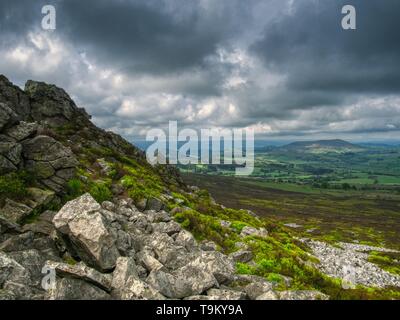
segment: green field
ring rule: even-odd
[[[349,242],[358,241],[362,243],[400,249],[400,195],[383,190],[328,190],[294,184],[266,182],[252,178],[241,178],[213,175],[184,174],[184,179],[189,183],[209,190],[213,197],[219,202],[229,207],[249,209],[261,216],[283,224],[290,223],[295,223],[302,226],[292,231],[299,235],[327,241],[345,241]]]

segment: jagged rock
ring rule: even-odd
[[[148,250],[144,250],[140,252],[137,255],[139,263],[149,272],[153,271],[154,270],[162,269],[164,267],[162,263],[158,261],[155,257],[150,254]]]
[[[198,295],[210,288],[219,285],[213,275],[205,270],[198,267],[187,265],[177,270],[172,274],[159,269],[152,271],[146,281],[168,298],[182,298],[195,295]]]
[[[29,196],[31,201],[29,205],[31,208],[35,208],[43,206],[48,204],[52,201],[53,201],[55,197],[55,193],[53,191],[49,190],[45,190],[37,188],[32,187],[27,189]]]
[[[147,283],[141,280],[134,277],[130,277],[126,283],[121,295],[121,299],[126,300],[164,300],[165,298],[161,293]]]
[[[216,251],[218,247],[217,246],[213,241],[209,241],[205,240],[206,241],[202,241],[200,246],[203,251]]]
[[[10,292],[18,299],[27,299],[32,296],[32,291],[29,287],[31,284],[31,280],[29,271],[16,261],[6,254],[0,251],[0,289]]]
[[[244,263],[248,262],[253,259],[253,255],[252,251],[248,250],[240,250],[235,252],[234,252],[229,256],[236,262],[240,262]]]
[[[256,278],[254,277],[253,279],[254,281],[244,287],[245,292],[246,292],[250,299],[254,300],[255,299],[265,293],[269,292],[273,290],[273,284],[260,277]]]
[[[297,291],[283,291],[279,292],[279,298],[282,300],[327,300],[330,298],[327,295],[315,290],[299,290]]]
[[[79,109],[64,90],[53,85],[46,84],[46,83],[28,80],[25,85],[25,92],[29,95],[31,102],[31,116],[34,120],[41,121],[45,120],[45,122],[54,125],[62,125],[70,121],[79,116],[88,119],[89,117],[83,110]]]
[[[244,300],[246,297],[246,293],[240,291],[224,289],[216,289],[212,288],[214,289],[209,289],[207,292],[207,296],[208,296],[213,300]]]
[[[15,223],[8,220],[0,214],[0,235],[2,235],[9,232],[21,232],[21,229],[19,225]]]
[[[109,274],[105,274],[101,273],[96,270],[89,267],[82,263],[82,262],[75,265],[72,265],[64,263],[51,261],[46,261],[44,266],[55,271],[57,276],[61,278],[66,277],[70,277],[79,279],[90,283],[96,286],[105,291],[110,292],[111,290],[111,286],[112,276]]]
[[[153,210],[157,212],[163,209],[164,205],[161,200],[153,197],[147,200],[146,206],[146,210]]]
[[[30,137],[36,133],[38,129],[38,124],[35,122],[28,123],[28,122],[21,121],[18,125],[12,127],[6,131],[6,134],[11,137],[18,141],[21,141],[29,137]]]
[[[122,230],[118,230],[117,233],[117,238],[116,245],[121,255],[126,255],[124,256],[130,255],[131,250],[132,251],[134,252],[131,236],[129,234]]]
[[[59,142],[53,138],[48,136],[43,135],[39,135],[34,138],[24,142],[23,145],[23,154],[25,158],[29,160],[40,161],[54,161],[63,158],[73,156],[71,150],[65,147]]]
[[[161,211],[157,212],[152,210],[148,210],[143,212],[147,217],[148,220],[153,223],[166,222],[168,222],[172,220],[171,216],[165,211]]]
[[[233,261],[228,257],[219,252],[215,251],[210,251],[206,252],[200,252],[198,256],[187,264],[187,267],[191,268],[192,267],[200,269],[205,271],[213,275],[217,280],[219,284],[226,283],[232,281],[234,274],[235,270]]]
[[[83,261],[101,271],[106,271],[115,267],[116,260],[120,256],[116,244],[116,240],[110,232],[105,222],[105,219],[100,212],[101,207],[93,198],[89,193],[84,195],[67,203],[54,217],[53,222],[58,231],[68,237],[74,249]]]
[[[175,245],[174,240],[165,233],[154,232],[145,240],[145,244],[154,251],[156,255],[156,259],[160,261],[164,265],[169,268],[175,269],[186,264],[191,257],[189,256],[187,251],[185,248]]]
[[[21,157],[22,149],[22,145],[18,143],[12,142],[0,142],[0,154],[8,160],[15,166],[19,165],[22,159]]]
[[[48,291],[46,298],[50,300],[108,300],[112,297],[105,291],[83,280],[67,277],[59,279],[57,276],[56,281],[55,288]]]
[[[17,86],[13,85],[4,75],[0,75],[0,103],[4,103],[6,105],[10,106],[17,117],[18,120],[23,120],[29,115],[30,111],[30,103],[27,94],[23,91]]]
[[[34,172],[37,178],[42,179],[46,179],[51,177],[55,174],[55,170],[54,169],[49,162],[36,161],[28,160],[25,166],[28,171],[33,172]]]
[[[253,227],[245,226],[242,230],[240,234],[241,237],[252,236],[264,237],[268,236],[268,233],[266,229],[264,228],[257,229]]]
[[[185,230],[181,230],[175,239],[175,244],[179,246],[185,247],[186,249],[190,251],[197,247],[197,245],[196,241],[191,233]]]
[[[116,262],[116,266],[112,276],[112,281],[111,286],[117,295],[124,289],[129,278],[132,277],[138,279],[138,275],[136,266],[135,262],[133,258],[125,257],[119,257]]]
[[[12,252],[8,253],[9,256],[25,268],[29,272],[31,280],[33,285],[40,287],[41,280],[43,276],[41,272],[43,266],[47,258],[36,249],[30,249],[28,250],[24,250]]]
[[[18,119],[18,115],[8,106],[5,103],[1,102],[0,103],[0,131],[7,127],[17,123]]]
[[[1,215],[7,220],[13,223],[19,223],[32,212],[32,208],[29,207],[23,204],[14,201],[6,198],[5,205],[0,211],[0,215]]]
[[[273,291],[270,291],[266,292],[257,297],[256,300],[279,300],[279,298],[277,294]]]
[[[115,211],[116,209],[116,208],[115,204],[109,201],[103,201],[101,205],[103,209],[110,211]]]
[[[0,155],[0,175],[6,174],[17,170],[17,168],[12,162],[2,155]]]
[[[169,235],[169,236],[173,236],[172,235],[180,232],[182,228],[181,227],[178,223],[174,221],[169,221],[171,222],[165,222],[153,223],[152,225],[155,232],[165,233]]]

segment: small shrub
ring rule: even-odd
[[[102,203],[103,201],[107,201],[112,199],[112,193],[109,188],[105,183],[96,183],[98,184],[93,184],[89,191],[89,192],[97,202]]]

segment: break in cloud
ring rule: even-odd
[[[305,0],[299,1],[285,0],[87,0],[83,2],[76,0],[1,0],[0,5],[0,71],[21,87],[27,79],[42,80],[65,88],[80,106],[85,107],[100,127],[118,132],[130,139],[142,138],[149,128],[166,126],[169,120],[178,120],[180,126],[200,127],[253,127],[260,136],[268,138],[293,138],[338,137],[350,139],[398,138],[400,130],[400,19],[400,2],[396,0],[339,0],[331,1]],[[57,28],[54,32],[41,30],[41,7],[46,4],[53,4],[57,10]],[[357,31],[344,31],[341,27],[341,7],[346,4],[353,4],[357,10]]]

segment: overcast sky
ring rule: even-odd
[[[143,137],[148,129],[167,125],[169,120],[178,120],[178,126],[198,128],[221,127],[236,128],[253,127],[261,138],[282,139],[343,138],[353,140],[400,139],[400,0],[131,0],[45,0],[0,0],[0,73],[4,74],[13,82],[21,86],[29,79],[44,81],[63,87],[81,107],[85,107],[99,126],[119,133],[131,140]],[[52,31],[41,30],[41,9],[44,4],[53,4],[57,11],[57,29]],[[342,30],[341,25],[341,8],[346,4],[353,4],[357,11],[357,30]]]

